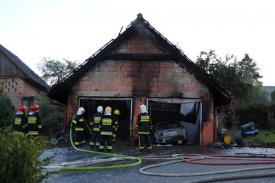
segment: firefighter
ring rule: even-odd
[[[85,130],[84,132],[85,127],[86,123],[85,125],[85,120],[84,116],[85,110],[83,107],[79,107],[77,112],[75,116],[73,117],[72,122],[74,126],[73,127],[75,134],[75,139],[74,144],[77,146],[85,144],[86,140],[85,142]]]
[[[100,144],[99,149],[100,151],[104,151],[104,149],[106,146],[107,143],[107,152],[111,152],[112,150],[112,141],[114,129],[115,128],[114,124],[114,120],[111,111],[112,113],[112,111],[111,107],[107,106],[105,109],[105,113],[102,117],[100,123]]]
[[[100,129],[99,129],[101,118],[103,114],[103,108],[102,106],[98,106],[97,109],[97,114],[96,112],[93,116],[93,118],[90,124],[90,125],[92,129],[92,137],[90,143],[92,149],[94,146],[95,145],[98,149],[99,147],[99,141]]]
[[[27,134],[30,135],[34,136],[38,136],[42,128],[41,119],[40,120],[39,109],[39,105],[35,104],[32,104],[30,107],[30,112],[28,113],[27,120]]]
[[[118,132],[119,122],[119,118],[120,112],[117,108],[115,111],[114,109],[114,123],[115,129],[113,135],[113,142],[116,142],[116,140],[118,136]]]
[[[136,129],[138,130],[139,140],[139,147],[140,151],[143,151],[146,147],[150,152],[152,148],[152,146],[150,136],[150,132],[152,128],[151,121],[149,114],[148,114],[146,106],[143,103],[140,107],[140,115],[139,113]]]
[[[17,111],[15,117],[15,122],[13,127],[16,132],[24,134],[25,133],[25,129],[27,124],[27,120],[26,113],[27,107],[23,105],[19,105],[17,108]]]

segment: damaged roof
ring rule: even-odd
[[[216,80],[199,67],[184,54],[174,45],[143,18],[142,14],[138,14],[136,19],[129,25],[123,33],[119,34],[117,38],[111,40],[90,57],[88,59],[72,72],[68,74],[65,78],[51,88],[48,96],[62,103],[67,103],[67,99],[70,88],[76,81],[100,61],[106,59],[112,59],[127,60],[131,59],[140,60],[165,60],[172,59],[181,66],[189,70],[196,78],[207,86],[210,90],[214,96],[215,103],[220,106],[227,105],[231,102],[233,98],[231,94],[220,86]],[[169,51],[169,54],[135,54],[131,53],[127,54],[117,54],[111,53],[133,34],[136,29],[141,25],[152,34],[159,44],[161,44],[165,49]]]
[[[10,51],[0,44],[0,52],[2,52],[9,60],[10,61],[23,72],[24,76],[23,80],[24,79],[27,82],[35,86],[45,92],[48,92],[49,88],[49,87],[46,82],[42,79],[33,71],[19,58],[14,54]]]

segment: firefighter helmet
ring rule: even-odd
[[[84,107],[79,107],[77,113],[77,115],[81,115],[84,114],[85,110]]]
[[[146,113],[147,112],[147,108],[146,105],[142,104],[140,107],[141,113]]]
[[[117,109],[115,110],[114,111],[114,115],[120,115],[120,111]]]
[[[100,113],[104,112],[103,111],[103,107],[102,106],[98,106],[97,108],[97,112]]]
[[[33,104],[30,106],[30,110],[33,112],[35,112],[39,110],[39,105],[35,104]]]
[[[110,114],[112,112],[112,108],[109,106],[108,105],[105,109],[105,113],[108,114]]]
[[[25,113],[25,112],[27,109],[28,108],[24,105],[20,105],[17,107],[17,111],[24,113]]]

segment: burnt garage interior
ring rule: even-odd
[[[97,112],[97,106],[102,106],[104,110],[109,105],[112,109],[112,113],[117,108],[120,112],[119,118],[118,139],[121,140],[129,140],[130,134],[130,123],[132,119],[131,107],[132,101],[131,99],[123,98],[87,98],[83,97],[85,98],[80,98],[79,102],[79,106],[80,106],[84,107],[86,111],[85,113],[85,117],[89,123],[92,119],[93,114]]]
[[[201,103],[199,100],[181,99],[163,99],[159,98],[161,99],[148,99],[147,104],[148,102],[148,111],[151,116],[152,123],[153,127],[161,123],[178,122],[182,124],[186,130],[187,136],[187,143],[192,144],[200,143],[199,142],[200,138],[201,118],[201,106],[200,108]]]
[[[151,117],[152,125],[154,128],[157,124],[173,122],[179,122],[183,125],[186,130],[187,134],[187,143],[192,144],[199,143],[201,122],[200,108],[200,104],[199,100],[181,99],[171,99],[153,98],[147,100],[148,112]],[[102,106],[104,109],[108,106],[111,106],[112,110],[118,109],[120,112],[119,119],[118,140],[123,141],[127,141],[130,139],[131,131],[133,125],[132,123],[133,113],[132,102],[132,98],[94,98],[80,97],[79,102],[79,106],[85,107],[85,117],[88,121],[92,121],[92,116],[96,111],[98,106]]]
[[[121,33],[101,48],[61,81],[52,87],[49,93],[50,97],[66,105],[66,113],[65,128],[71,116],[73,116],[77,107],[82,106],[86,109],[87,118],[89,121],[91,117],[96,111],[96,107],[101,104],[104,108],[109,104],[113,109],[118,108],[121,114],[120,116],[119,137],[121,139],[134,140],[138,136],[133,127],[136,127],[139,111],[140,104],[146,104],[149,112],[151,116],[153,125],[171,121],[180,121],[184,126],[187,132],[187,143],[192,144],[208,145],[214,141],[218,126],[217,115],[217,108],[229,105],[232,100],[231,94],[218,85],[214,78],[209,76],[206,72],[201,69],[176,47],[155,29],[149,22],[145,20],[141,14],[138,14],[137,18]]]

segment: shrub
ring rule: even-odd
[[[0,127],[4,127],[12,125],[14,120],[14,108],[10,100],[7,96],[0,96]]]
[[[237,114],[240,118],[241,124],[243,124],[246,122],[250,121],[254,121],[258,127],[266,129],[274,128],[275,126],[274,122],[275,105],[263,104],[254,104],[252,105],[248,105],[244,107],[236,108],[236,112]]]
[[[54,136],[63,129],[64,113],[65,107],[60,105],[61,104],[53,104],[51,103],[49,98],[45,96],[40,96],[35,99],[36,100],[35,102],[39,104],[40,107],[39,112],[41,119],[43,127],[43,134],[50,136]]]
[[[219,118],[218,116],[220,122],[220,126],[223,128],[231,129],[236,128],[238,128],[238,126],[240,122],[238,116],[237,116],[235,111],[234,108],[225,108],[227,109],[223,109],[219,114]]]
[[[47,176],[42,174],[42,167],[45,161],[39,161],[38,158],[43,148],[43,143],[40,137],[35,137],[31,138],[26,136],[22,134],[16,134],[11,132],[11,130],[5,129],[0,129],[0,154],[1,152],[0,161],[0,183],[37,183],[42,181]]]

